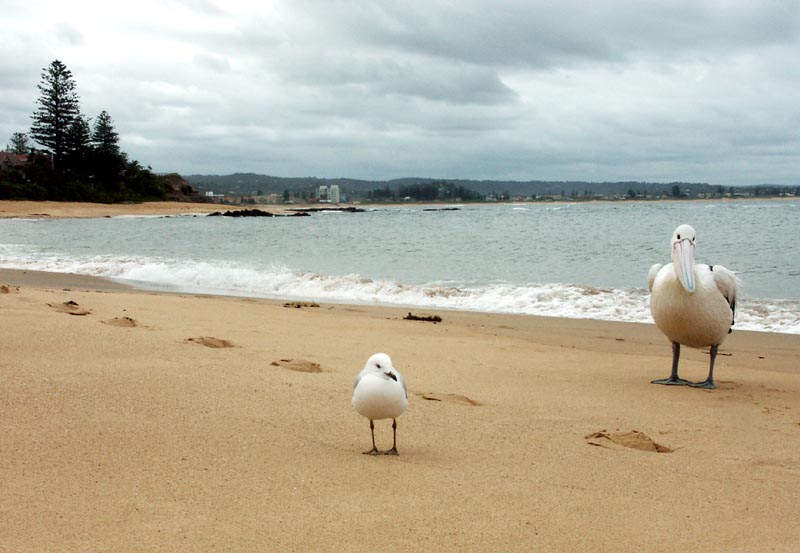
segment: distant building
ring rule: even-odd
[[[212,191],[206,191],[205,194],[206,199],[214,203],[222,203],[224,199],[224,195],[222,194],[216,194]]]
[[[318,198],[320,202],[327,202],[329,199],[329,194],[328,187],[329,186],[323,185],[319,187],[318,196]]]
[[[0,152],[0,169],[8,170],[11,169],[24,169],[27,163],[28,155],[21,155],[3,151],[4,152]]]
[[[332,203],[336,204],[340,203],[340,189],[338,185],[331,185],[328,190],[328,200]]]

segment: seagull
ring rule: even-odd
[[[366,364],[355,379],[352,400],[352,404],[358,413],[370,420],[370,427],[372,435],[372,449],[363,454],[376,455],[382,454],[389,455],[398,455],[396,444],[396,418],[405,412],[408,406],[408,395],[405,381],[402,375],[394,368],[390,357],[384,353],[376,353],[369,358]],[[374,420],[389,419],[393,420],[392,424],[393,434],[393,445],[391,449],[385,452],[380,452],[375,445],[374,426]]]
[[[665,265],[656,264],[651,267],[648,277],[651,313],[657,326],[672,341],[673,357],[672,371],[669,378],[651,381],[656,384],[673,385],[688,385],[694,387],[710,389],[716,388],[713,378],[714,365],[719,346],[732,330],[737,294],[741,287],[741,281],[734,273],[720,265],[694,264],[694,253],[696,238],[695,228],[683,223],[675,230],[671,241],[672,253],[672,263]],[[678,367],[681,345],[695,348],[710,347],[710,364],[707,378],[704,382],[693,383],[678,377]]]

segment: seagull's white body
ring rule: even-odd
[[[393,449],[386,453],[396,454],[396,423],[395,419],[404,413],[408,406],[408,397],[406,384],[402,375],[393,366],[390,357],[384,353],[377,353],[370,357],[365,366],[355,379],[352,398],[352,405],[358,413],[370,420],[370,426],[372,431],[373,449],[367,453],[378,453],[374,439],[374,420],[393,419],[394,441]]]
[[[721,265],[694,264],[694,252],[696,237],[695,229],[688,225],[681,225],[675,231],[671,240],[673,262],[663,266],[659,264],[653,265],[649,271],[648,282],[651,293],[650,300],[651,313],[657,326],[673,342],[673,364],[671,376],[667,379],[652,381],[659,384],[688,384],[699,387],[714,388],[713,375],[714,362],[718,347],[726,338],[732,326],[737,292],[741,285],[737,276]],[[678,363],[680,352],[680,344],[695,348],[711,347],[710,366],[707,381],[700,383],[690,383],[678,377]]]

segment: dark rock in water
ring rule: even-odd
[[[448,207],[446,208],[425,208],[421,211],[457,211],[461,209],[457,207]]]
[[[290,217],[306,217],[310,216],[310,213],[306,212],[292,212],[292,213],[281,216]]]
[[[365,209],[352,206],[346,207],[331,207],[309,208],[294,208],[290,210],[296,213],[312,213],[317,212],[330,211],[352,213],[358,213],[365,212]]]
[[[245,209],[243,210],[231,210],[224,212],[215,212],[208,214],[209,217],[213,216],[236,217],[271,217],[275,216],[271,213],[257,209]]]

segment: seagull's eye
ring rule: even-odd
[[[379,364],[377,364],[377,368],[380,369],[381,369],[381,365]]]
[[[677,237],[678,240],[682,239],[681,238],[680,234],[678,234]]]

